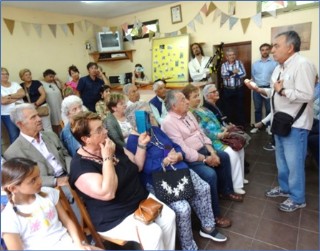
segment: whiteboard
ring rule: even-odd
[[[167,79],[167,82],[184,82],[188,81],[189,77],[188,72],[189,50],[189,35],[181,35],[179,36],[153,39],[152,50],[152,78],[154,82],[157,79]]]

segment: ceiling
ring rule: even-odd
[[[14,1],[2,0],[1,3],[2,6],[6,6],[29,9],[63,14],[67,14],[99,18],[112,18],[125,15],[142,11],[176,2],[177,1],[109,1]],[[84,3],[86,2],[93,2],[91,3]]]

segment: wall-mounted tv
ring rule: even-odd
[[[109,31],[107,32],[98,32],[96,37],[97,41],[97,47],[99,52],[107,52],[114,51],[123,50],[123,41],[122,32],[118,31],[113,32]]]

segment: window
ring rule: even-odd
[[[139,29],[134,27],[134,25],[128,25],[128,29],[127,32],[124,32],[124,42],[129,40],[125,38],[125,36],[131,34],[132,38],[132,40],[142,39],[145,38],[149,38],[149,33],[150,31],[155,32],[153,33],[159,32],[159,25],[158,20],[153,20],[151,21],[143,22],[142,25]],[[145,26],[146,26],[147,30],[145,34],[142,37],[143,32],[142,27]]]
[[[280,14],[291,11],[307,9],[308,8],[312,8],[319,7],[319,5],[318,1],[259,1],[257,4],[257,12],[262,12],[262,16],[267,16],[271,15],[267,12],[276,10],[277,14]]]

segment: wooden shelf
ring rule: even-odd
[[[89,54],[93,57],[93,58],[95,62],[106,62],[110,61],[127,60],[131,60],[129,61],[133,62],[133,51],[136,51],[134,50],[123,50],[119,51],[101,52],[94,52]],[[117,54],[123,54],[123,56],[113,57]]]

